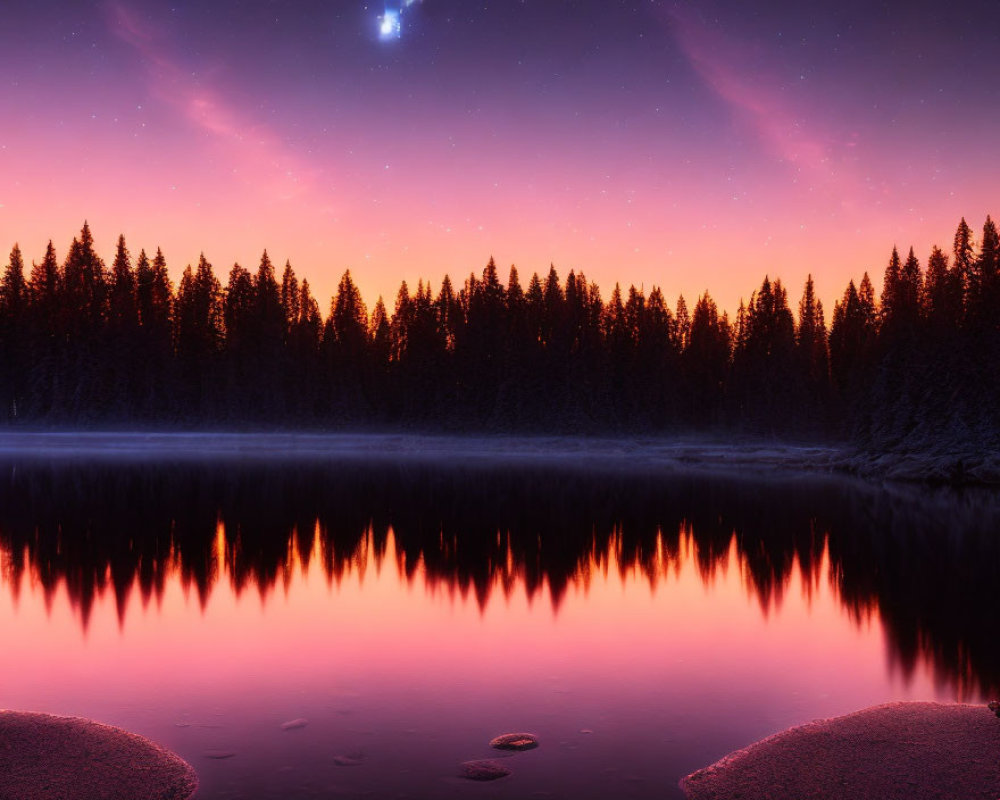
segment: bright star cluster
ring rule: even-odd
[[[379,36],[383,41],[401,38],[403,29],[402,22],[403,11],[420,0],[386,0],[383,16],[379,16]]]

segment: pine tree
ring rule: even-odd
[[[368,347],[368,314],[360,293],[347,269],[339,282],[337,292],[331,303],[331,309],[324,331],[323,345],[331,394],[329,412],[343,421],[360,422],[371,409],[365,397],[366,360]]]
[[[60,406],[65,378],[64,349],[66,322],[62,307],[61,276],[53,243],[49,240],[43,261],[33,264],[28,287],[30,302],[27,321],[28,333],[28,350],[31,355],[27,378],[27,414],[35,419],[52,418]]]
[[[107,358],[107,380],[110,384],[105,391],[108,403],[107,412],[116,420],[128,419],[135,413],[139,392],[139,371],[144,355],[139,348],[140,342],[138,338],[139,320],[136,278],[124,237],[120,235],[117,243],[116,254],[111,271],[108,292],[108,342],[104,351]]]
[[[813,279],[809,274],[799,305],[799,318],[796,336],[797,354],[801,379],[804,381],[807,425],[814,430],[821,429],[825,426],[829,387],[829,360],[827,336],[822,304],[815,295]]]
[[[462,323],[462,309],[453,289],[450,277],[446,274],[443,279],[436,302],[436,309],[439,331],[445,342],[446,349],[450,352],[454,351],[457,332]]]
[[[683,295],[680,295],[677,302],[675,315],[676,323],[675,327],[676,347],[680,353],[687,349],[690,333],[690,326],[691,324],[687,305]]]
[[[142,354],[137,402],[138,411],[145,419],[161,419],[169,416],[172,411],[173,379],[172,373],[173,349],[171,329],[173,292],[162,251],[158,248],[152,264],[143,249],[137,259],[135,271],[137,316],[139,324],[139,350]]]
[[[1000,306],[1000,238],[992,218],[988,215],[984,225],[979,257],[974,262],[971,274],[969,296],[969,314],[973,327],[979,330],[998,329],[997,310]]]
[[[34,306],[50,314],[50,319],[55,318],[55,308],[60,291],[60,278],[59,269],[53,244],[51,239],[48,243],[45,255],[42,261],[33,265],[29,286],[29,293]]]
[[[911,246],[906,261],[901,270],[897,300],[901,322],[912,336],[920,320],[921,312],[921,299],[923,292],[923,277],[919,263]]]
[[[894,245],[884,276],[881,300],[882,326],[893,318],[897,310],[901,265],[900,257],[897,249]]]
[[[253,283],[255,302],[255,313],[258,342],[258,347],[280,350],[286,324],[286,320],[281,293],[276,280],[273,266],[266,250],[264,250]]]
[[[954,237],[952,269],[954,273],[958,292],[961,299],[961,309],[965,308],[974,279],[975,257],[972,231],[963,217],[959,224]]]
[[[388,367],[391,345],[390,324],[382,296],[379,296],[372,313],[369,328],[369,335],[372,345],[372,352],[378,364]]]
[[[940,327],[952,316],[951,299],[953,294],[949,285],[950,281],[950,273],[947,257],[938,246],[934,246],[928,261],[922,303],[925,313],[933,327]]]
[[[707,291],[696,302],[692,315],[688,347],[684,354],[684,363],[690,395],[690,413],[694,422],[700,426],[721,424],[725,383],[729,369],[730,353],[730,337],[728,326],[720,317],[715,303]]]
[[[545,295],[539,275],[535,272],[532,276],[525,294],[528,327],[533,341],[539,345],[544,345],[546,341],[545,308]]]
[[[396,362],[404,361],[407,357],[411,317],[411,300],[407,282],[403,280],[397,293],[391,327],[391,359]]]
[[[252,333],[255,321],[256,307],[256,300],[254,282],[249,272],[238,263],[234,263],[230,271],[227,285],[224,296],[223,313],[226,349],[230,353],[238,356],[242,360],[244,352],[248,358],[255,344]]]
[[[27,389],[25,370],[30,355],[28,351],[28,290],[24,274],[24,262],[19,246],[14,244],[0,286],[0,394],[0,418],[6,418],[9,422],[19,421],[25,410],[25,396]]]
[[[370,382],[373,389],[373,396],[377,398],[379,417],[385,417],[392,391],[390,383],[390,359],[392,344],[392,339],[390,322],[383,299],[379,296],[372,312],[369,324]]]
[[[185,392],[180,401],[185,413],[191,417],[210,420],[225,409],[220,407],[225,401],[219,396],[222,388],[218,384],[217,367],[224,339],[224,307],[222,287],[213,271],[212,266],[202,253],[196,270],[187,265],[178,288],[175,318],[177,350],[181,381]]]
[[[107,278],[104,263],[95,252],[93,238],[88,224],[85,221],[79,239],[74,239],[64,267],[64,289],[69,309],[75,322],[74,329],[77,336],[96,337],[106,317],[107,289]]]
[[[512,264],[509,271],[508,281],[505,294],[509,308],[513,309],[518,307],[523,303],[524,295],[519,279],[519,275],[516,266]]]
[[[730,402],[732,414],[756,431],[775,433],[779,424],[790,427],[801,423],[800,408],[796,408],[796,343],[794,319],[787,303],[787,294],[779,279],[772,282],[766,275],[760,288],[751,298],[745,314],[743,341],[733,356],[733,392]]]
[[[865,272],[858,287],[859,312],[865,328],[873,332],[877,330],[879,315],[875,299],[875,295],[873,286],[867,272]]]
[[[286,335],[286,337],[299,318],[300,291],[297,278],[290,262],[286,260],[281,283],[281,295],[280,300]]]
[[[645,378],[644,395],[640,401],[650,426],[659,431],[677,425],[679,409],[679,356],[674,346],[673,317],[659,286],[653,286],[645,305],[645,312],[641,327],[637,362]],[[727,342],[727,362],[729,346]]]
[[[130,255],[126,246],[124,236],[120,235],[117,245],[116,254],[111,271],[109,293],[109,315],[114,335],[133,335],[139,324],[136,291],[136,277],[132,268]]]
[[[11,251],[8,263],[0,283],[0,314],[5,318],[17,318],[25,312],[28,299],[28,288],[25,278],[23,257],[19,246],[15,243]]]

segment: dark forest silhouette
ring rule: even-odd
[[[731,320],[705,292],[689,310],[682,296],[671,309],[661,290],[613,289],[608,299],[581,273],[533,275],[524,287],[514,266],[503,284],[492,258],[480,276],[470,275],[459,288],[446,276],[435,295],[428,282],[400,289],[391,315],[380,298],[370,314],[349,272],[344,273],[325,319],[309,289],[287,263],[279,279],[265,251],[255,273],[234,264],[224,285],[204,258],[186,269],[175,292],[161,251],[132,259],[122,236],[110,269],[96,253],[86,224],[60,264],[52,244],[28,273],[15,245],[0,286],[0,418],[12,424],[131,425],[348,428],[368,427],[573,432],[719,429],[769,435],[848,437],[877,450],[923,446],[937,437],[981,448],[995,446],[1000,428],[1000,314],[1000,247],[994,222],[987,218],[978,247],[963,218],[949,255],[935,247],[923,267],[911,249],[905,259],[893,248],[879,299],[868,276],[850,283],[832,311],[830,327],[810,277],[794,312],[782,282],[766,278]]]
[[[161,595],[168,580],[179,579],[206,603],[219,581],[266,598],[280,586],[298,558],[307,565],[315,557],[331,583],[360,569],[369,557],[384,566],[391,529],[400,576],[472,598],[483,608],[499,595],[522,591],[535,598],[547,588],[556,607],[570,586],[584,584],[590,570],[616,562],[623,573],[637,570],[652,583],[671,581],[686,537],[691,536],[699,569],[707,585],[727,566],[734,541],[741,572],[764,612],[781,603],[797,564],[807,592],[822,580],[834,584],[840,602],[859,623],[877,615],[886,627],[892,660],[905,677],[924,662],[962,695],[1000,691],[1000,645],[993,623],[999,610],[994,580],[1000,565],[1000,503],[988,492],[930,494],[917,490],[894,493],[840,480],[802,479],[794,484],[686,476],[674,478],[511,468],[349,467],[304,464],[293,469],[264,466],[94,464],[3,463],[0,491],[0,563],[7,562],[3,580],[14,592],[28,573],[50,599],[64,585],[85,627],[96,597],[111,591],[123,620],[130,600],[145,603]]]

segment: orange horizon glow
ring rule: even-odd
[[[350,269],[370,311],[380,295],[390,310],[401,282],[430,281],[435,291],[446,273],[457,286],[494,257],[503,277],[513,263],[525,284],[533,272],[583,273],[609,296],[615,284],[661,288],[671,307],[682,294],[690,307],[705,290],[732,316],[766,276],[781,278],[794,302],[810,273],[829,316],[848,283],[868,271],[877,288],[893,245],[914,248],[923,262],[935,243],[947,248],[961,216],[977,231],[994,207],[995,188],[988,176],[996,125],[983,104],[964,98],[974,84],[944,78],[963,61],[938,53],[911,76],[880,74],[885,49],[850,59],[819,47],[799,53],[761,45],[797,21],[781,16],[774,32],[740,24],[741,9],[716,8],[714,14],[644,7],[642,42],[611,39],[616,58],[595,53],[565,70],[518,40],[534,41],[531,28],[500,37],[474,59],[459,31],[424,29],[427,45],[414,37],[385,47],[353,12],[328,23],[339,46],[246,62],[247,50],[230,51],[217,36],[198,46],[216,24],[133,0],[104,0],[86,26],[93,43],[62,31],[66,57],[40,61],[41,45],[10,42],[17,70],[5,92],[11,113],[0,128],[0,247],[21,246],[28,262],[40,259],[50,238],[62,258],[85,218],[91,223],[98,251],[109,263],[119,233],[134,254],[162,247],[174,282],[203,252],[223,281],[235,261],[252,271],[265,248],[277,266],[288,262],[309,282],[324,314],[343,271]],[[579,53],[575,18],[553,21],[568,53]],[[961,131],[937,121],[962,118]],[[516,14],[548,14],[521,4]]]
[[[404,251],[384,259],[394,267],[375,268],[370,252],[361,258],[330,258],[323,249],[328,243],[325,239],[311,248],[290,245],[276,250],[258,231],[253,233],[254,246],[203,247],[191,236],[161,237],[140,225],[123,232],[134,263],[141,249],[150,257],[161,247],[176,291],[184,267],[195,266],[203,253],[223,286],[235,262],[254,273],[265,249],[279,276],[287,260],[300,280],[306,279],[325,319],[343,273],[349,270],[370,314],[380,297],[391,315],[399,288],[405,280],[412,295],[419,281],[430,282],[435,297],[446,274],[459,289],[470,273],[479,278],[490,257],[495,259],[502,284],[506,285],[509,267],[516,266],[523,289],[536,271],[542,280],[554,265],[562,284],[571,270],[598,284],[606,302],[617,282],[625,292],[631,284],[647,294],[658,285],[672,310],[681,295],[690,307],[706,291],[732,320],[741,302],[747,302],[765,277],[780,279],[788,293],[789,306],[795,311],[807,277],[812,276],[828,322],[850,280],[857,285],[866,271],[879,294],[884,270],[893,246],[890,238],[873,229],[857,247],[854,258],[807,259],[805,243],[784,242],[783,257],[776,259],[773,241],[757,255],[740,248],[741,263],[727,271],[718,268],[716,259],[688,253],[692,269],[666,268],[642,258],[617,258],[610,250],[602,262],[595,258],[593,248],[583,248],[587,254],[569,260],[540,255],[525,263],[499,254],[510,250],[483,248],[484,255],[477,260],[463,247],[445,249],[439,257],[433,254],[433,237],[427,237],[425,254],[417,265]],[[33,262],[40,262],[51,237],[60,264],[83,223],[69,224],[64,243],[35,224],[36,235],[12,239],[9,247],[20,246],[28,272]],[[954,219],[939,219],[935,234],[913,230],[907,243],[898,245],[903,253],[913,244],[923,267],[933,245],[949,253],[948,243],[962,214],[958,211]],[[112,263],[119,233],[109,234],[111,228],[95,224],[92,218],[87,220],[94,235],[96,253],[108,264]],[[842,242],[833,234],[820,250],[833,253]],[[624,262],[633,265],[629,272],[610,269],[603,264]],[[983,221],[966,216],[975,233]],[[543,246],[531,247],[535,253],[549,252]],[[178,251],[187,255],[179,259],[171,256]],[[701,283],[687,275],[701,275]],[[331,266],[309,269],[318,263]],[[225,249],[237,257],[226,257]],[[29,240],[40,244],[28,247]],[[818,240],[810,238],[810,248]]]

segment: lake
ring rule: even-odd
[[[0,707],[89,717],[143,734],[182,755],[200,774],[199,798],[504,798],[679,798],[678,778],[750,742],[796,724],[896,699],[981,702],[1000,693],[1000,645],[994,628],[1000,606],[1000,504],[991,493],[874,486],[839,478],[752,472],[728,476],[486,461],[461,464],[306,461],[39,458],[6,456],[0,468]],[[512,774],[486,784],[458,778],[462,761],[494,757]],[[537,734],[540,747],[513,755],[489,749],[491,737],[519,730]]]

